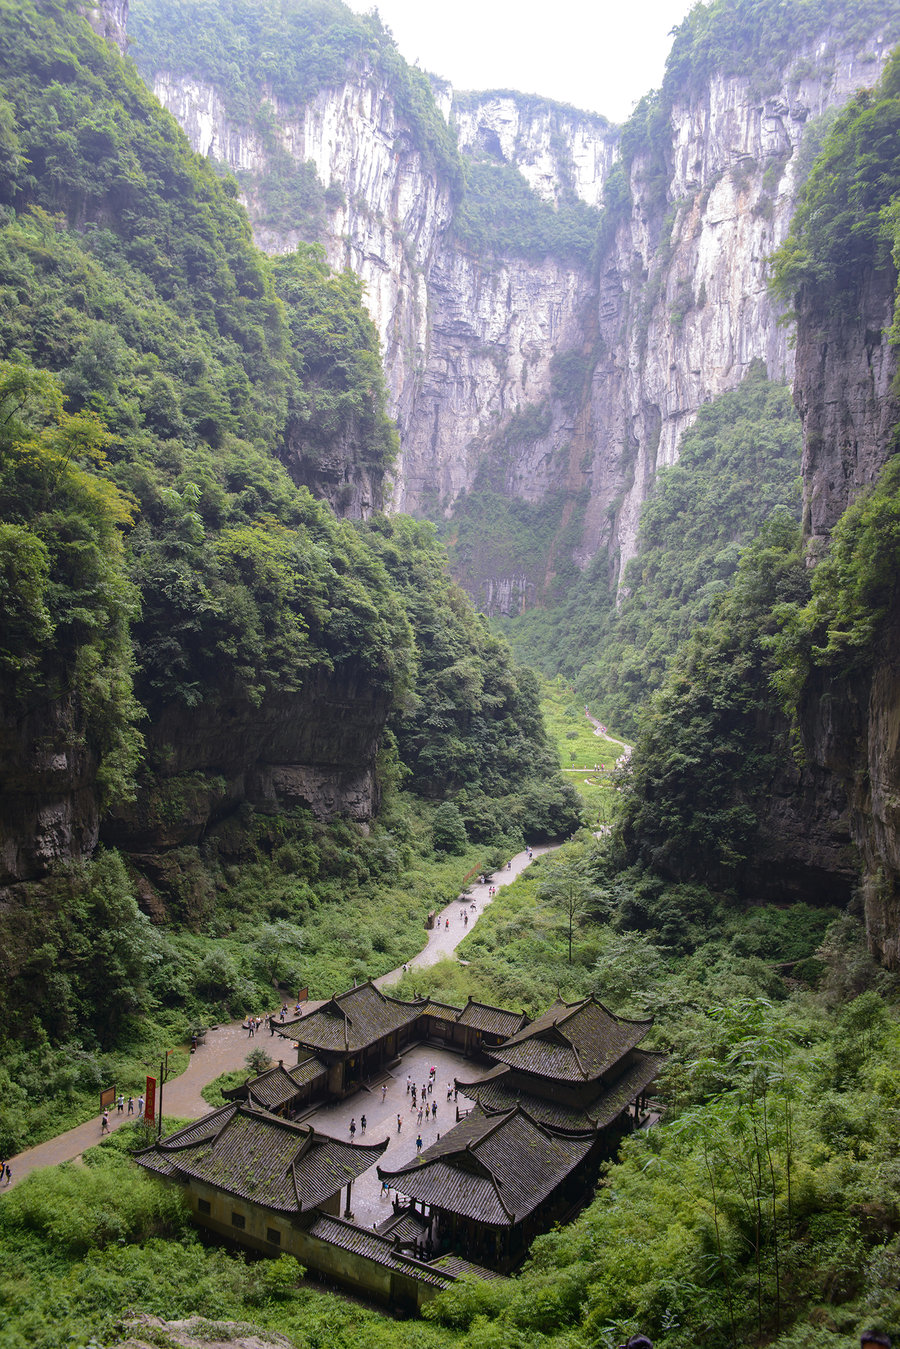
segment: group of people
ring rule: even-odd
[[[125,1114],[127,1105],[127,1116],[144,1117],[144,1098],[141,1094],[136,1100],[130,1095],[125,1099],[124,1094],[119,1093],[116,1098],[116,1104],[117,1114]],[[110,1133],[109,1117],[110,1113],[109,1108],[104,1108],[101,1117],[101,1136]]]

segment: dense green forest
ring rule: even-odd
[[[95,796],[104,847],[94,857],[33,864],[3,915],[4,1090],[0,1092],[0,1151],[17,1150],[55,1119],[83,1115],[102,1075],[137,1081],[146,1045],[184,1037],[192,1022],[266,1004],[275,977],[330,988],[391,968],[416,950],[424,912],[482,858],[486,841],[569,832],[579,820],[576,797],[560,778],[539,716],[537,687],[452,582],[428,527],[376,518],[365,527],[342,521],[290,478],[280,458],[288,435],[313,462],[335,442],[353,438],[370,473],[383,473],[397,442],[387,416],[377,340],[352,274],[332,275],[313,245],[272,263],[256,251],[233,185],[196,158],[127,62],[69,12],[6,5],[1,63],[4,154],[0,187],[0,566],[3,747],[19,795],[43,789],[17,728],[46,739],[78,765],[84,792]],[[364,689],[374,741],[388,721],[375,773],[382,818],[371,835],[348,820],[320,823],[302,806],[252,808],[214,767],[181,766],[173,733],[189,743],[201,716],[233,726],[311,715],[312,699],[331,686]],[[444,804],[461,831],[447,839],[420,798]],[[357,941],[345,935],[353,906],[371,914]],[[486,801],[506,797],[502,818]]]
[[[678,463],[659,472],[641,514],[636,557],[627,565],[618,604],[608,582],[609,559],[602,553],[583,574],[566,575],[566,596],[501,625],[520,653],[547,673],[560,673],[577,682],[578,690],[602,719],[629,734],[636,730],[638,712],[660,683],[674,651],[710,616],[736,572],[741,550],[774,512],[784,510],[799,519],[800,426],[787,387],[768,381],[761,366],[753,367],[739,388],[700,408],[695,424],[682,438]]]

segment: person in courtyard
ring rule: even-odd
[[[421,1134],[418,1134],[416,1140],[416,1148],[417,1154],[421,1152],[423,1144]]]
[[[367,1120],[366,1115],[362,1114],[360,1121],[360,1131],[362,1135],[366,1132]]]
[[[387,1087],[385,1083],[382,1086],[382,1104],[384,1104],[386,1096]]]
[[[398,1112],[397,1117],[397,1133],[400,1134],[402,1130],[402,1117]]]
[[[349,1131],[351,1136],[351,1140],[355,1139],[356,1127],[356,1123],[355,1118],[352,1118],[349,1127]]]

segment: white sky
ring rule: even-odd
[[[450,81],[458,89],[510,88],[570,103],[580,108],[601,113],[617,123],[625,120],[640,97],[660,84],[671,40],[670,33],[692,6],[693,0],[520,0],[346,0],[357,13],[377,8],[385,24],[390,28],[405,59]]]

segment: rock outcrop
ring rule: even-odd
[[[549,493],[588,494],[571,555],[581,567],[608,546],[614,578],[634,552],[640,511],[658,467],[676,461],[680,438],[703,402],[739,385],[752,361],[763,359],[770,378],[791,379],[794,356],[767,287],[767,258],[783,238],[823,120],[860,85],[875,84],[887,52],[879,35],[850,45],[828,32],[812,48],[791,53],[777,78],[761,93],[750,77],[713,74],[698,92],[675,98],[657,144],[634,156],[630,170],[631,207],[609,224],[596,269],[559,259],[476,254],[456,237],[454,191],[429,166],[384,87],[364,65],[351,68],[342,87],[322,90],[304,106],[287,106],[262,89],[279,150],[297,164],[311,162],[330,195],[320,232],[332,266],[351,266],[365,280],[368,306],[378,328],[401,447],[393,491],[394,507],[416,513],[450,513],[458,496],[485,481],[510,497],[541,502]],[[568,195],[602,207],[621,132],[603,119],[510,93],[455,97],[444,91],[438,97],[464,152],[518,168],[541,199],[558,203]],[[200,153],[220,160],[240,175],[258,243],[274,253],[294,247],[303,228],[266,223],[259,190],[276,153],[258,128],[229,116],[223,95],[211,85],[173,71],[143,71]],[[467,577],[478,602],[494,610],[540,594],[548,571]],[[582,361],[585,379],[561,395],[550,361],[572,352]]]
[[[807,304],[799,312],[795,397],[804,425],[804,521],[813,560],[844,510],[865,487],[873,483],[896,448],[896,428],[900,420],[900,402],[895,387],[899,354],[885,336],[892,320],[897,276],[892,266],[863,274],[850,306],[837,316]],[[891,968],[900,968],[900,617],[895,612],[882,627],[869,668],[852,676],[818,675],[806,693],[801,719],[804,747],[815,772],[829,777],[848,798],[850,831],[862,860],[862,897],[870,946],[876,957]]]

